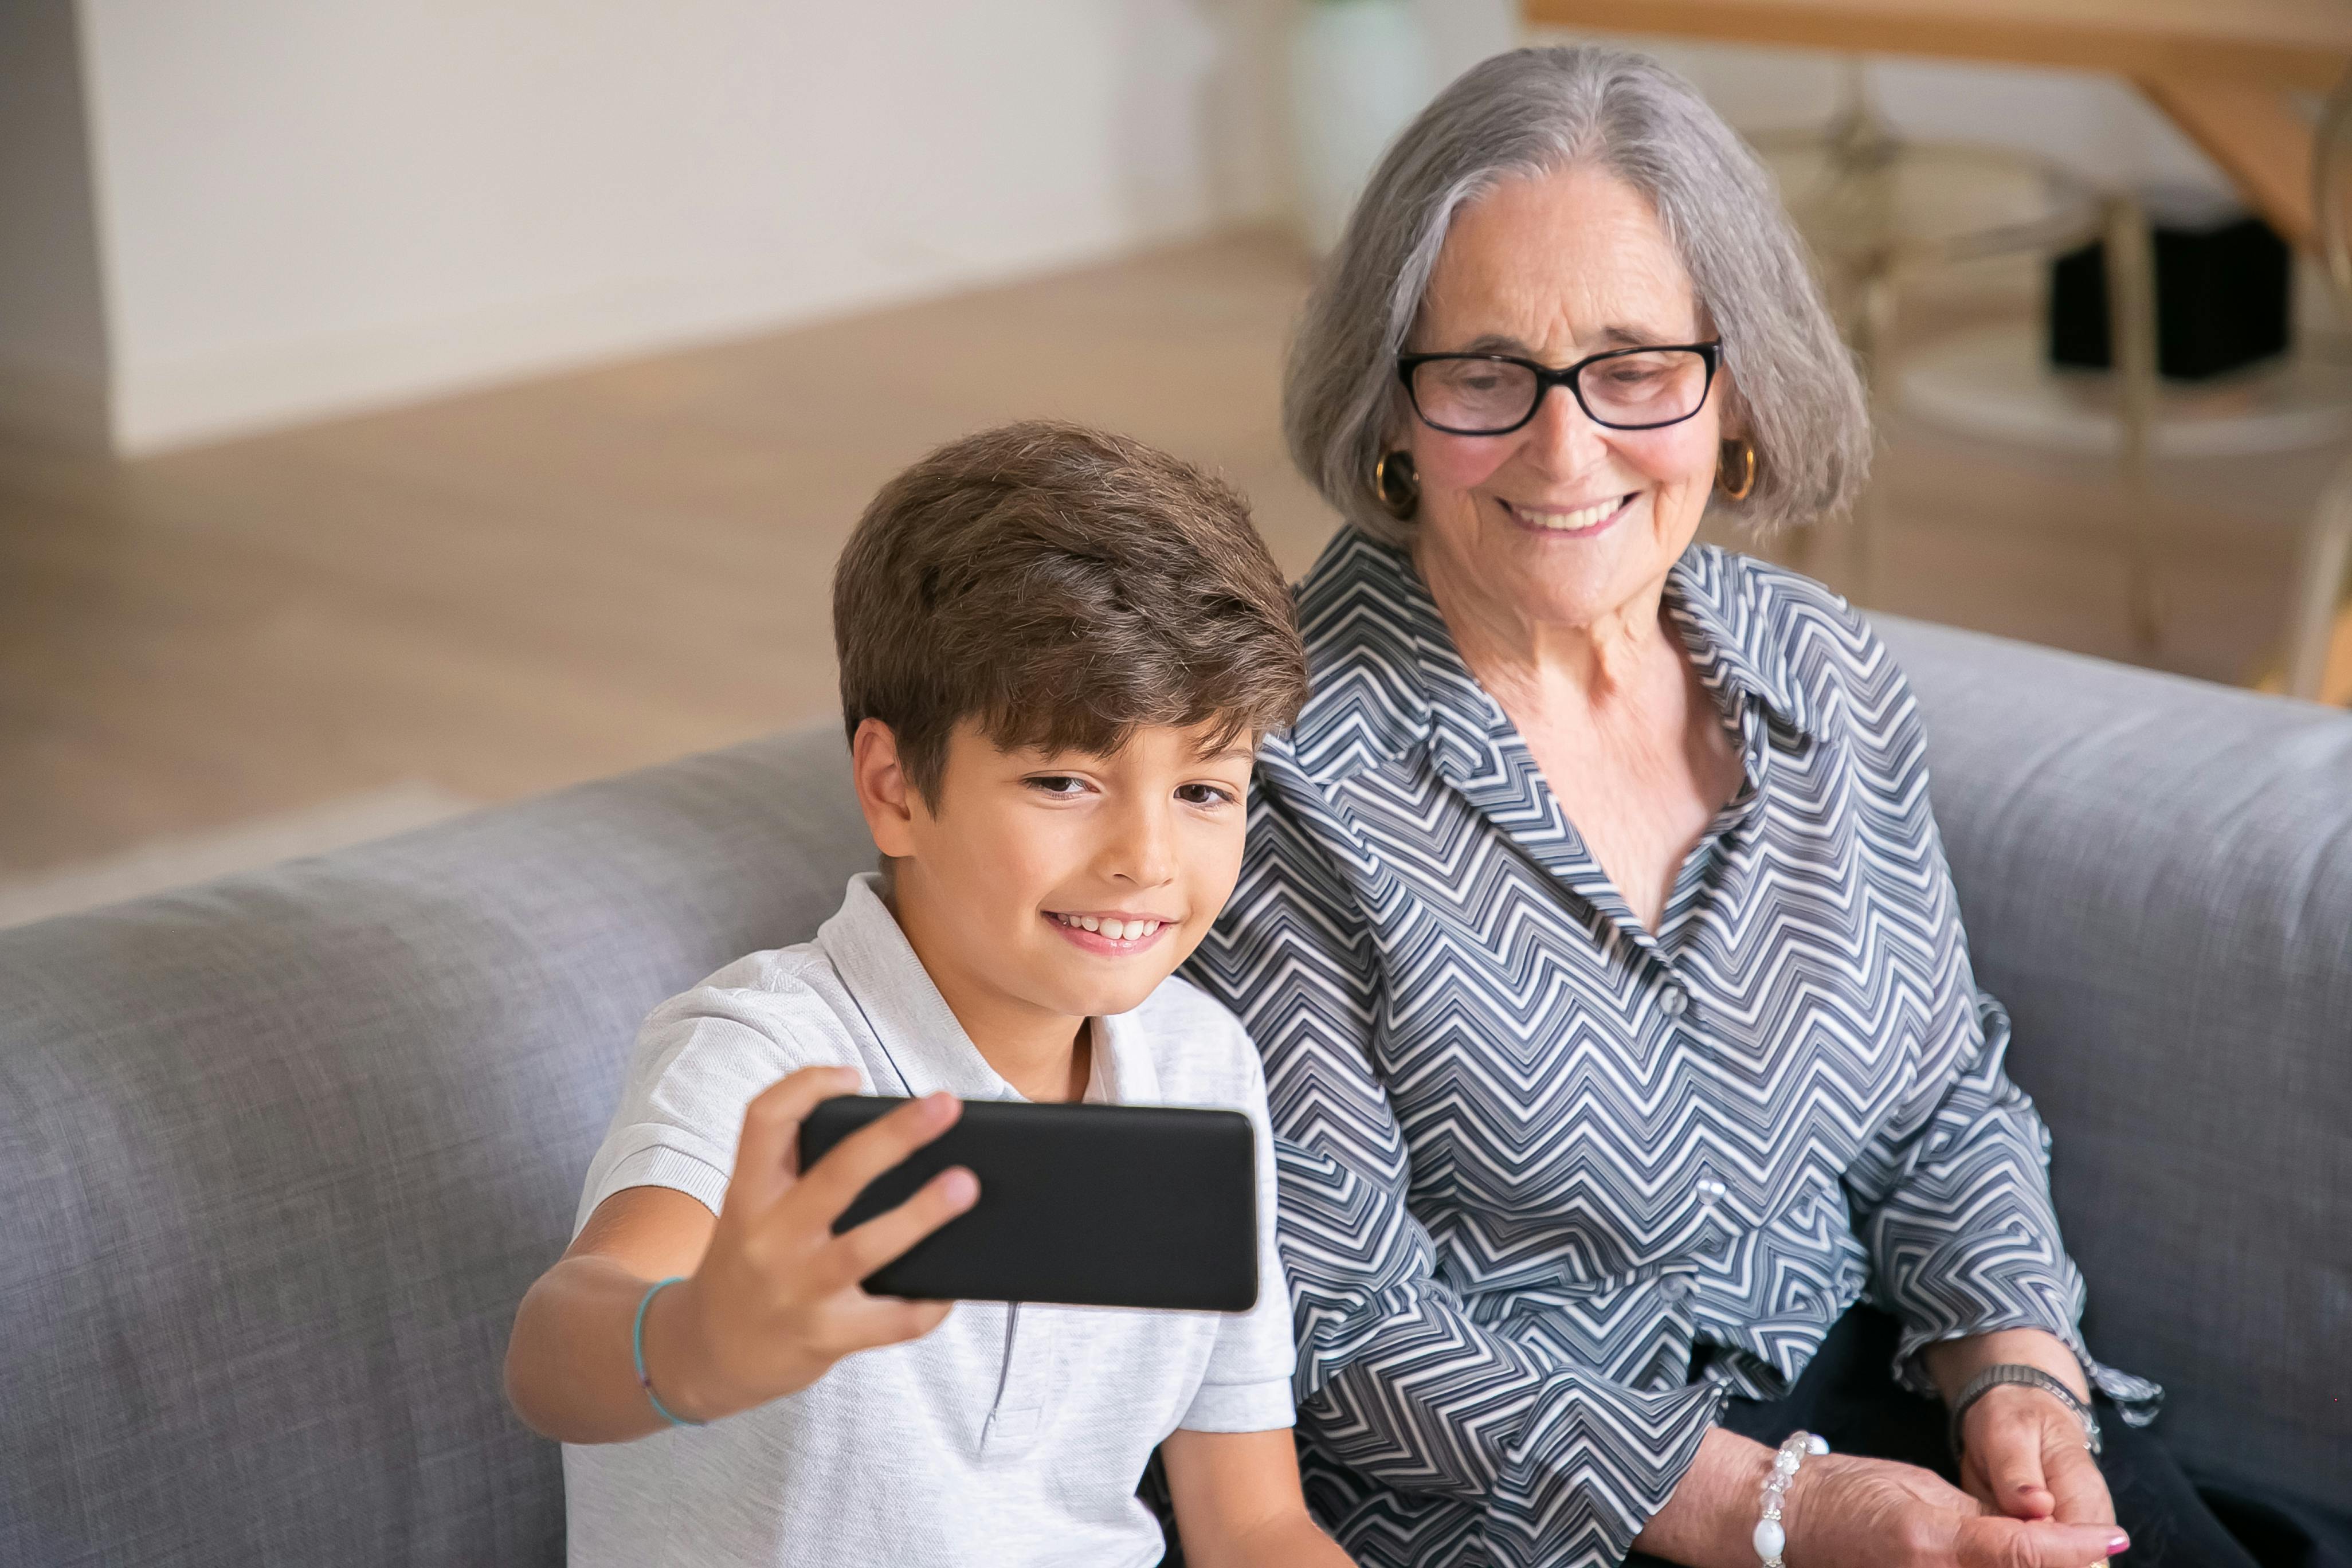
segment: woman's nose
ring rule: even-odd
[[[1586,415],[1570,385],[1560,384],[1549,388],[1534,417],[1525,428],[1527,455],[1544,469],[1565,477],[1587,469],[1602,453],[1605,431]]]

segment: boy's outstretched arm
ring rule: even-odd
[[[714,1217],[693,1196],[659,1187],[625,1188],[601,1203],[564,1257],[534,1284],[519,1309],[505,1368],[509,1399],[523,1421],[542,1435],[572,1444],[628,1441],[665,1426],[636,1379],[632,1335],[639,1305],[654,1279],[684,1277],[651,1300],[643,1328],[646,1365],[656,1391],[667,1407],[688,1419],[711,1420],[758,1405],[812,1384],[845,1354],[924,1334],[948,1314],[949,1305],[867,1297],[857,1281],[970,1206],[978,1191],[969,1171],[945,1171],[900,1205],[838,1237],[830,1226],[868,1182],[950,1126],[960,1108],[945,1094],[916,1100],[850,1135],[807,1173],[797,1170],[799,1122],[822,1098],[857,1091],[857,1075],[841,1068],[808,1068],[789,1075],[751,1100],[721,1213]]]
[[[1312,1522],[1302,1498],[1291,1429],[1282,1428],[1251,1433],[1216,1433],[1178,1430],[1166,1438],[1161,1450],[1187,1564],[1202,1568],[1349,1568],[1350,1559]]]

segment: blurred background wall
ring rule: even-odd
[[[263,0],[20,0],[6,9],[0,184],[12,217],[0,258],[0,365],[6,417],[136,455],[439,392],[982,284],[1283,216],[1289,184],[1285,54],[1294,7],[1269,0],[915,0],[889,6],[708,0],[684,5]],[[1883,60],[1873,67],[1891,120],[1920,136],[1966,135],[2067,154],[2101,177],[2216,181],[2209,164],[2124,84],[2076,74]],[[1810,123],[1835,95],[1834,62],[1807,52],[1667,42],[1654,46],[1744,128]],[[1515,40],[1515,7],[1487,0],[1428,0],[1418,5],[1434,82]]]
[[[105,300],[107,433],[117,451],[138,453],[436,391],[988,281],[1269,215],[1280,193],[1270,8],[1239,3],[914,0],[905,5],[535,3],[131,0],[35,0],[15,26],[36,36],[11,58],[41,87],[22,107],[37,137],[11,171],[62,217],[87,188],[102,243],[64,253],[60,238],[9,263],[37,271],[52,297],[21,357],[89,374],[91,293]]]
[[[935,442],[1001,419],[1054,414],[1125,429],[1221,471],[1247,492],[1279,561],[1303,571],[1333,523],[1281,450],[1282,352],[1315,266],[1303,222],[1299,37],[1345,0],[917,0],[885,7],[787,0],[15,0],[0,9],[0,922],[333,843],[824,715],[834,700],[826,589],[834,552],[874,487]],[[2273,678],[2296,538],[2336,447],[2164,464],[2146,489],[2118,486],[2112,460],[1936,427],[1891,405],[1883,413],[1875,574],[1852,572],[1838,535],[1762,543],[1866,605],[2238,683]],[[1871,99],[1902,138],[2022,148],[2100,185],[2231,188],[2222,174],[2119,78],[1877,55],[1862,63]],[[1835,53],[1656,37],[1607,34],[1660,55],[1748,133],[1821,127],[1845,100],[1852,61]],[[1918,280],[1896,323],[1906,353],[1990,324],[2031,338],[2047,257]],[[1513,0],[1389,0],[1411,36],[1422,96],[1498,49],[1570,36],[1526,26]],[[2136,549],[2154,574],[2162,635],[2134,623],[2124,562]],[[2307,289],[2306,337],[2335,343],[2333,315]]]

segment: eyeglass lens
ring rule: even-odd
[[[1705,397],[1708,378],[1706,356],[1688,349],[1662,349],[1604,358],[1586,364],[1579,374],[1578,387],[1587,412],[1599,423],[1622,427],[1638,427],[1673,423],[1695,414]],[[1525,423],[1536,408],[1540,383],[1528,367],[1502,360],[1464,358],[1426,361],[1414,366],[1412,387],[1415,406],[1430,424],[1465,433],[1506,431]]]

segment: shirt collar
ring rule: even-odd
[[[1431,745],[1441,770],[1475,772],[1488,739],[1507,722],[1463,660],[1441,613],[1407,552],[1345,528],[1302,587],[1301,608],[1313,658],[1318,627],[1328,640],[1329,661],[1318,660],[1317,698],[1331,693],[1331,704],[1313,701],[1293,733],[1302,756],[1318,748],[1318,730],[1343,722],[1361,708],[1347,696],[1349,650],[1361,648],[1403,689],[1391,691],[1412,728]],[[1663,595],[1666,616],[1678,631],[1703,682],[1738,729],[1748,705],[1756,704],[1784,731],[1811,739],[1816,718],[1809,692],[1791,676],[1787,653],[1738,557],[1712,545],[1694,543],[1669,570]],[[1374,637],[1365,614],[1368,603],[1384,624]]]
[[[1024,1098],[988,1064],[942,996],[882,898],[882,877],[870,871],[849,878],[841,908],[820,927],[814,942],[841,979],[885,1057],[898,1068],[904,1092],[918,1096],[942,1089],[969,1100],[1018,1100]],[[1158,1098],[1157,1075],[1139,1021],[1132,1014],[1092,1019],[1093,1055],[1086,1099],[1121,1103],[1150,1103]]]
[[[1094,1052],[1087,1100],[1122,1104],[1151,1104],[1161,1099],[1155,1060],[1144,1037],[1145,1029],[1136,1012],[1097,1016],[1092,1019]]]
[[[1664,597],[1667,618],[1676,626],[1702,681],[1734,717],[1746,703],[1758,703],[1782,730],[1807,740],[1817,739],[1818,717],[1811,692],[1794,677],[1781,634],[1757,591],[1753,573],[1741,570],[1742,559],[1716,546],[1693,543],[1669,571]]]

